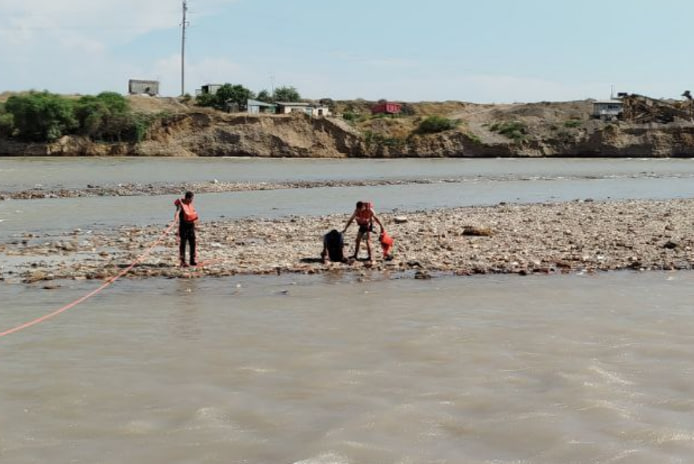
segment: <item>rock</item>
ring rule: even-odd
[[[34,270],[36,271],[29,272],[24,279],[25,284],[26,283],[33,283],[44,280],[47,280],[48,276],[44,271],[40,270]]]
[[[394,217],[393,218],[393,222],[397,224],[401,224],[406,223],[408,222],[408,218],[405,216],[396,216]]]
[[[419,270],[415,272],[414,278],[420,280],[424,280],[431,279],[431,276],[428,271],[424,270]]]
[[[677,242],[670,240],[668,240],[663,246],[663,248],[668,249],[675,249],[679,247],[679,245]]]
[[[462,235],[469,236],[492,236],[493,234],[492,230],[488,227],[468,226],[464,226],[462,233]]]

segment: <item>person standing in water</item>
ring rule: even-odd
[[[354,212],[348,221],[343,231],[343,235],[355,219],[359,228],[355,244],[355,249],[352,258],[356,260],[358,256],[362,239],[365,241],[368,255],[368,261],[373,264],[373,258],[370,240],[370,232],[373,231],[373,220],[380,226],[381,232],[383,232],[384,228],[381,222],[374,212],[371,203],[358,201]]]
[[[193,201],[194,195],[192,191],[187,191],[183,199],[178,199],[174,202],[178,216],[179,224],[179,234],[180,242],[179,247],[180,267],[188,267],[186,260],[186,244],[189,244],[189,263],[192,267],[197,265],[196,243],[196,227],[199,217],[193,205]]]

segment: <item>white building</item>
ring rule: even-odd
[[[331,115],[330,109],[326,106],[321,105],[317,106],[314,106],[308,103],[298,102],[276,102],[277,110],[277,114],[302,113],[315,117],[327,116]]]
[[[593,104],[593,117],[596,118],[609,120],[611,119],[618,118],[622,114],[623,110],[623,105],[622,101],[618,100],[605,100],[603,101],[595,101]]]
[[[155,96],[159,94],[159,81],[153,80],[146,80],[130,79],[128,82],[128,93],[131,95],[137,95],[146,94],[151,96]]]

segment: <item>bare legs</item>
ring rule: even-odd
[[[355,250],[353,256],[354,259],[357,259],[359,252],[362,239],[363,238],[365,242],[367,250],[368,256],[368,261],[373,262],[371,246],[370,239],[370,232],[358,232],[355,244]]]

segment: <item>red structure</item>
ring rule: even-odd
[[[372,114],[399,114],[401,111],[401,104],[393,102],[383,102],[375,105],[371,108]]]

